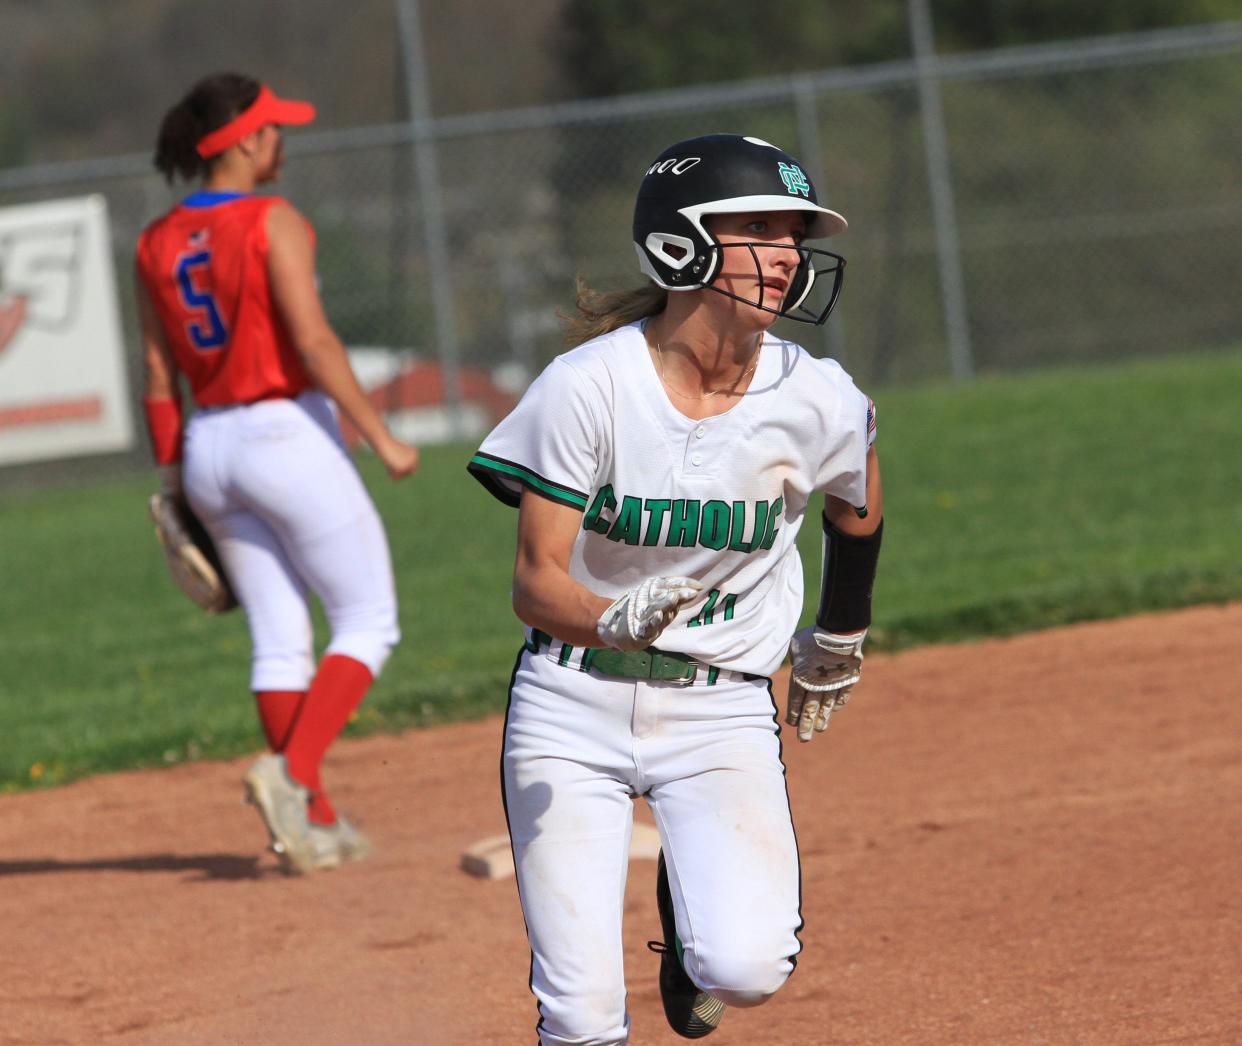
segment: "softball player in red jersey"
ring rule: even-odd
[[[259,758],[245,776],[246,788],[265,820],[274,849],[287,871],[303,873],[367,856],[371,844],[350,822],[336,813],[320,782],[320,761],[380,671],[399,635],[391,564],[383,526],[340,436],[336,408],[345,411],[396,480],[417,469],[418,451],[392,436],[354,378],[345,350],[324,316],[316,285],[313,232],[304,218],[281,198],[253,195],[257,186],[277,179],[283,162],[280,126],[312,121],[313,106],[280,98],[247,76],[217,75],[199,82],[163,119],[154,163],[168,179],[202,177],[202,187],[144,230],[137,247],[137,284],[146,362],[145,406],[156,457],[169,487],[180,488],[212,536],[249,624],[253,647],[251,685],[271,754]],[[308,599],[312,592],[323,604],[332,638],[316,667]],[[184,425],[180,403],[180,377],[185,376],[197,408]]]
[[[871,404],[841,368],[767,332],[779,315],[822,324],[840,291],[844,260],[802,242],[844,230],[845,219],[817,204],[813,186],[794,158],[765,142],[734,135],[711,135],[672,145],[645,173],[635,206],[634,237],[647,287],[618,295],[579,289],[576,348],[553,361],[474,456],[468,468],[500,501],[520,508],[512,603],[528,631],[513,674],[503,749],[503,786],[544,1044],[616,1044],[628,1041],[621,926],[633,797],[646,797],[662,838],[656,895],[662,923],[660,986],[667,1020],[677,1033],[692,1038],[711,1033],[729,1006],[756,1006],[772,996],[792,972],[800,945],[800,878],[770,677],[785,657],[803,606],[802,571],[795,540],[814,493],[824,493],[825,575],[817,622],[793,635],[788,719],[808,741],[858,681],[878,551],[882,505]]]

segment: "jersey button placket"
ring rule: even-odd
[[[711,476],[713,461],[713,457],[707,445],[711,442],[708,435],[713,429],[712,425],[703,421],[691,421],[688,428],[683,430],[683,441],[682,473],[688,478]]]
[[[698,468],[702,466],[706,456],[702,451],[704,447],[702,443],[707,433],[707,427],[699,423],[692,431],[691,438],[687,440],[688,461],[693,468]]]

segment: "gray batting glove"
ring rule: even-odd
[[[854,635],[841,635],[828,632],[816,626],[809,626],[796,632],[792,637],[790,650],[792,669],[788,693],[786,723],[797,728],[799,741],[810,742],[814,733],[825,731],[833,711],[847,704],[852,688],[860,680],[863,657],[862,648],[866,630]]]
[[[641,650],[651,645],[673,620],[683,605],[694,600],[703,586],[693,578],[676,576],[672,577],[655,577],[645,580],[611,604],[597,622],[597,632],[604,644],[614,649],[625,651]]]

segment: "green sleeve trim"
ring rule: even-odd
[[[520,504],[520,495],[500,480],[501,476],[515,481],[548,499],[582,511],[586,510],[588,502],[587,494],[555,483],[514,462],[477,452],[471,459],[467,466],[468,471],[479,480],[490,493],[509,506],[516,507]]]

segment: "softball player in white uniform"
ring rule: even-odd
[[[878,546],[879,488],[871,404],[840,367],[766,331],[779,314],[823,323],[839,291],[843,259],[801,246],[803,237],[841,231],[845,220],[820,206],[797,161],[765,142],[715,134],[675,145],[659,157],[644,179],[635,214],[635,238],[650,287],[629,296],[585,293],[578,304],[585,323],[603,332],[552,362],[474,456],[469,469],[497,498],[520,509],[514,604],[528,631],[513,677],[504,741],[503,784],[544,1044],[614,1044],[628,1041],[620,925],[634,796],[646,797],[663,840],[657,888],[664,932],[660,981],[666,1016],[679,1034],[696,1038],[716,1028],[726,1005],[753,1006],[769,998],[791,973],[800,945],[800,876],[769,677],[783,661],[803,606],[802,570],[795,539],[813,494],[827,494],[826,542],[831,570],[818,624],[798,634],[791,713],[808,740],[857,680]]]

